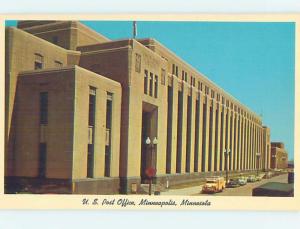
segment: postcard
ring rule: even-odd
[[[193,14],[185,15],[67,15],[2,15],[0,19],[2,52],[0,66],[2,71],[1,88],[3,121],[1,127],[3,135],[1,141],[0,206],[5,209],[100,209],[181,210],[299,210],[300,200],[298,183],[299,161],[299,98],[299,30],[300,16],[295,14],[225,15]]]

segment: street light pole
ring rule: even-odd
[[[158,141],[156,137],[154,138],[152,142],[151,143],[150,137],[147,137],[145,144],[150,147],[150,166],[146,169],[152,174],[147,174],[149,178],[149,195],[153,194],[152,193],[152,182],[154,174],[156,172],[156,165],[156,160],[154,160],[154,156],[156,158],[154,155],[156,152],[156,147],[158,143]],[[154,164],[155,162],[155,166]]]
[[[228,158],[231,151],[226,149],[225,149],[224,153],[225,157],[225,163],[226,177],[226,186],[228,183]]]
[[[257,167],[256,165],[257,169],[257,177],[259,174],[259,159],[261,155],[260,153],[256,153],[257,159]]]

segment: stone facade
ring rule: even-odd
[[[5,173],[7,180],[16,181],[18,177],[30,180],[38,177],[41,182],[53,179],[59,179],[66,182],[66,193],[93,193],[97,194],[130,193],[133,187],[148,182],[145,171],[149,167],[155,167],[157,171],[155,181],[161,185],[181,183],[214,174],[221,174],[227,169],[232,173],[262,169],[268,170],[271,164],[270,129],[264,126],[260,117],[212,82],[154,39],[128,39],[112,41],[81,24],[73,21],[20,21],[17,28],[6,28],[6,132]],[[47,124],[41,123],[45,108],[47,113]],[[47,144],[45,160],[42,156],[45,146],[40,143]],[[41,178],[41,163],[45,164],[43,177]],[[225,151],[230,151],[226,165]],[[153,144],[154,137],[158,140],[157,144]],[[148,137],[151,145],[145,144]],[[47,106],[43,105],[43,100],[47,101]]]
[[[272,142],[271,145],[271,168],[274,169],[284,169],[288,168],[288,154],[286,150],[285,151],[284,143],[280,142]]]

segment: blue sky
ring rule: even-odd
[[[282,23],[248,23],[226,22],[138,22],[138,38],[152,37],[160,42],[232,95],[255,112],[262,115],[264,124],[271,128],[271,140],[284,142],[289,154],[289,159],[293,158],[294,148],[294,88],[295,24],[290,22]],[[111,39],[119,39],[132,37],[132,22],[126,21],[81,21],[86,25]],[[16,21],[8,21],[6,25],[15,25]]]

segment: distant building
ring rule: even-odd
[[[284,143],[280,142],[272,142],[271,145],[271,168],[274,169],[283,169],[288,168],[288,154],[286,150],[285,151]]]
[[[38,183],[42,186],[53,184],[65,186],[67,193],[86,193],[97,194],[130,193],[133,187],[148,182],[145,170],[152,165],[157,171],[155,182],[173,184],[185,182],[213,174],[222,174],[228,167],[229,173],[234,173],[259,169],[269,169],[271,164],[270,129],[262,125],[261,117],[253,112],[154,39],[128,39],[113,41],[75,21],[19,21],[18,28],[6,27],[6,67],[5,74],[6,84],[5,169],[6,183],[10,185],[22,182],[26,184]],[[153,138],[157,139],[157,145],[146,145],[147,137],[153,144]],[[227,158],[225,151],[230,152]]]

